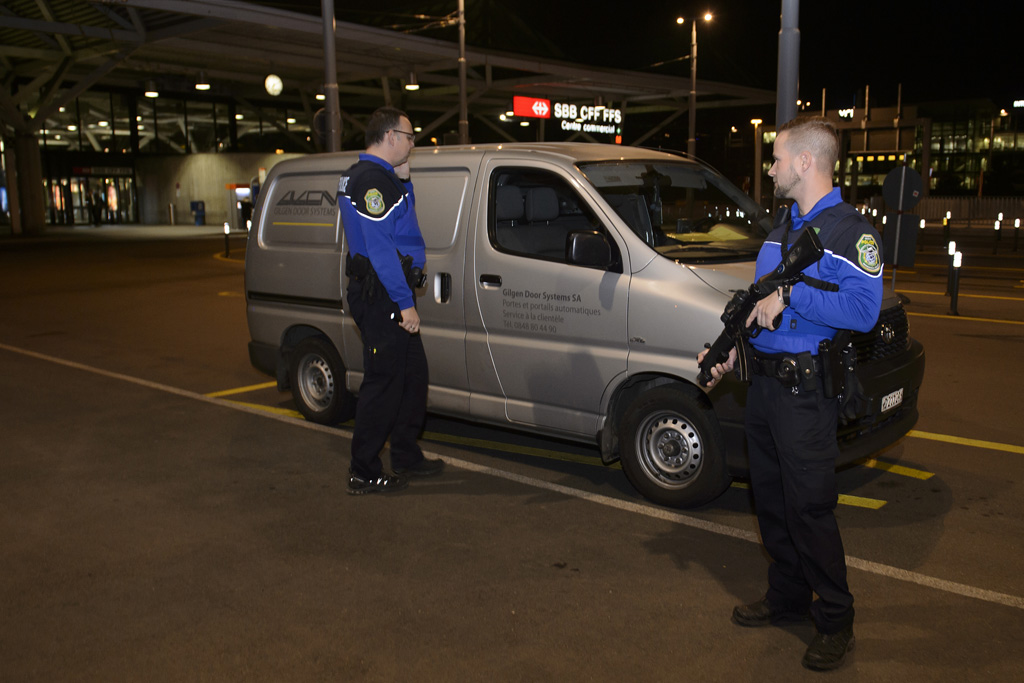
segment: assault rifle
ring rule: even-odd
[[[707,387],[712,381],[711,368],[728,360],[729,352],[733,347],[737,347],[737,374],[742,381],[750,381],[750,347],[747,340],[758,335],[762,329],[754,320],[748,328],[746,322],[758,301],[774,294],[780,286],[792,285],[803,280],[802,270],[821,259],[825,251],[814,229],[808,226],[793,244],[778,267],[755,282],[746,290],[735,290],[733,298],[728,302],[721,317],[725,328],[714,343],[706,346],[709,350],[699,365],[700,369],[697,379],[700,386]],[[781,314],[774,322],[776,329],[781,321]]]

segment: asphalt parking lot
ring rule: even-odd
[[[811,680],[798,661],[814,630],[809,624],[759,630],[739,629],[728,620],[733,605],[761,595],[766,564],[743,481],[700,510],[680,511],[653,506],[634,494],[620,471],[595,462],[593,449],[435,418],[428,424],[424,447],[449,463],[446,473],[390,498],[345,496],[347,428],[324,428],[298,419],[290,400],[247,364],[240,236],[225,259],[222,238],[183,234],[151,240],[115,233],[0,244],[0,390],[4,435],[0,458],[0,537],[5,569],[0,576],[0,679],[6,681],[219,680],[481,680],[546,681]],[[1019,397],[1024,333],[1024,258],[979,252],[972,272],[963,276],[958,316],[949,316],[941,261],[899,271],[898,289],[910,298],[911,332],[927,346],[928,366],[916,430],[869,462],[842,471],[840,516],[857,604],[857,651],[832,680],[1017,680],[1024,661],[1024,579],[1024,444]]]

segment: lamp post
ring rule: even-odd
[[[753,185],[754,191],[754,201],[760,205],[761,199],[762,154],[762,142],[759,131],[759,127],[763,119],[755,118],[750,121],[754,128],[754,181]]]
[[[691,85],[689,95],[689,111],[687,153],[690,157],[696,157],[696,132],[695,125],[696,103],[696,80],[697,58],[697,39],[696,28],[697,22],[695,18],[691,23],[691,50],[690,54],[691,78]],[[714,17],[709,11],[702,16],[705,21],[709,21]],[[682,17],[677,17],[677,24],[682,25],[686,20]]]

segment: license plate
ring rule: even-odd
[[[883,397],[881,403],[881,412],[887,412],[901,405],[903,398],[904,389],[901,388]]]

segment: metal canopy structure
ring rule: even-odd
[[[324,79],[323,18],[235,0],[0,0],[0,129],[5,137],[33,135],[50,125],[56,113],[89,91],[114,89],[140,93],[152,81],[164,96],[193,98],[200,73],[212,84],[208,96],[229,99],[242,109],[260,112],[261,121],[285,129],[280,109],[301,111],[299,127],[311,125]],[[644,124],[630,126],[623,141],[637,145],[686,111],[688,79],[640,72],[602,68],[467,47],[467,93],[470,119],[484,124],[494,140],[512,140],[522,134],[513,126],[500,125],[497,115],[510,109],[513,94],[586,102],[601,101],[622,109],[630,121]],[[336,60],[341,113],[347,131],[358,133],[367,114],[383,103],[395,103],[418,118],[422,137],[439,134],[455,126],[459,108],[458,44],[351,23],[336,23]],[[773,104],[775,92],[714,82],[697,81],[700,108]],[[263,87],[269,73],[279,75],[285,85],[280,95],[272,98]],[[401,87],[413,76],[422,88],[411,94]]]

